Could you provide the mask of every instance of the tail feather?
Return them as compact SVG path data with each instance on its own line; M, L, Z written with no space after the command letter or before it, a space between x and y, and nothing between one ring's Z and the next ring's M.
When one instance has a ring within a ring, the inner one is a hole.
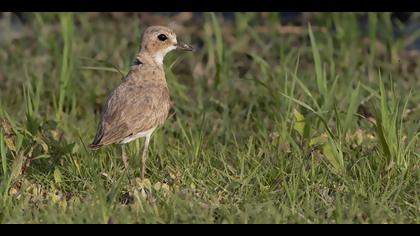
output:
M95 144L93 142L91 145L90 143L88 147L93 150L97 150L103 146L104 145L99 144Z
M93 141L89 146L89 148L93 149L91 150L96 150L103 146L103 144L101 144L101 142L103 135L97 135Z
M104 135L102 126L101 121L98 125L97 132L93 141L89 146L92 150L96 150L103 146L101 143L103 136Z

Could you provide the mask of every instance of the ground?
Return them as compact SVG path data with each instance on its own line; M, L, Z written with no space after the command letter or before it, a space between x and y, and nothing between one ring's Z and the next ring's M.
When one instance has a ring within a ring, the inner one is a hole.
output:
M301 25L290 25L280 22L278 13L237 13L229 21L216 14L206 13L201 20L187 13L171 16L157 16L149 14L43 13L26 13L22 25L2 38L0 50L0 131L0 223L420 223L420 146L419 142L420 124L420 82L419 51L407 50L419 33L401 37L394 36L393 30L404 25L390 21L390 14L323 13L305 15ZM164 59L173 105L170 118L152 136L147 163L147 180L140 181L140 156L143 144L140 140L127 145L130 168L125 172L120 156L120 146L109 146L97 151L88 150L87 146L93 139L101 107L107 96L127 71L139 47L141 31L151 23L171 26L183 41L189 42L198 49L193 53L173 52ZM365 28L358 24L359 14L369 20Z

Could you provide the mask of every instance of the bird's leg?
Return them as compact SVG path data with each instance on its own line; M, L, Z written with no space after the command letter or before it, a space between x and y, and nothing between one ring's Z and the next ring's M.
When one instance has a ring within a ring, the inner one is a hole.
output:
M148 149L149 144L150 140L151 134L150 134L146 136L145 139L144 147L141 159L142 164L141 171L141 180L144 180L144 178L146 167L146 160Z
M128 168L128 158L125 151L125 147L123 145L121 146L122 152L122 160L124 164L125 169L127 172Z

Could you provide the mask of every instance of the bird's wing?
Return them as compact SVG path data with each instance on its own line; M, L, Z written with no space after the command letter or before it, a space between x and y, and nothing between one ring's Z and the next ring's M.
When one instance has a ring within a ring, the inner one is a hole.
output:
M125 138L131 135L148 130L161 124L166 120L169 109L169 93L166 84L159 83L152 80L146 80L140 83L131 81L127 79L116 88L108 99L106 103L99 122L96 136L92 145L100 147L100 146L119 142Z

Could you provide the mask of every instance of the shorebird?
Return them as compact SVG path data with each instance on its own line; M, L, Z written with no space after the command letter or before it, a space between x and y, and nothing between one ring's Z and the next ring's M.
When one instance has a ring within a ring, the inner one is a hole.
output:
M141 179L144 179L146 167L146 160L149 144L153 131L164 123L168 116L170 105L170 97L163 67L163 60L166 54L174 49L193 51L192 47L185 43L178 41L175 32L167 27L159 26L152 26L145 29L141 37L141 42L140 49L128 73L117 87L111 93L103 107L94 140L89 147L95 150L103 146L111 144L125 144L142 137L145 138L143 150L141 157ZM128 159L123 145L121 154L125 169L128 169Z

